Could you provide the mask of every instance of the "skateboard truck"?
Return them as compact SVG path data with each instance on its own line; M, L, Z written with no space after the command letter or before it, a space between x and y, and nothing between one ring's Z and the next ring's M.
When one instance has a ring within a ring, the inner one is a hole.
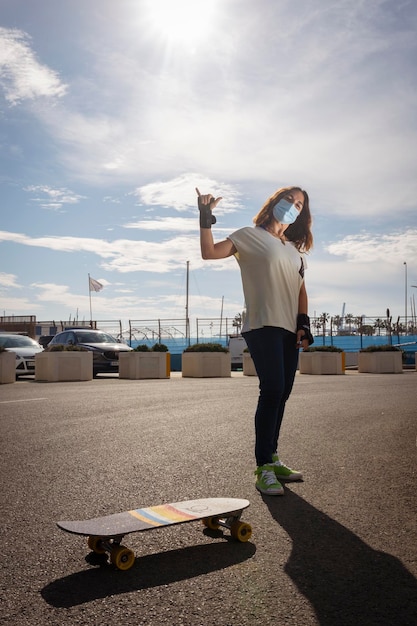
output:
M217 530L221 527L229 529L233 538L241 542L245 542L249 540L253 531L249 524L240 521L242 511L240 511L228 516L224 518L215 516L213 517L203 518L203 523L209 530Z
M96 554L102 554L109 553L111 562L117 569L124 570L130 569L134 565L135 559L135 555L133 551L120 544L124 536L125 535L104 538L97 536L88 536L88 547Z

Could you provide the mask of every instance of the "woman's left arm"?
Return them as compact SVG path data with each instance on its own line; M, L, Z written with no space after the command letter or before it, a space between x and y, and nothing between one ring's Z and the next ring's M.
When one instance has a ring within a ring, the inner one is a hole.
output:
M308 298L306 289L305 284L305 282L303 281L300 289L299 296L298 310L298 314L303 314L308 315Z
M299 290L298 311L298 318L299 320L301 315L308 319L308 298L304 280ZM297 347L302 347L304 351L308 348L311 342L309 340L306 336L306 332L305 328L298 329L299 324L297 322Z

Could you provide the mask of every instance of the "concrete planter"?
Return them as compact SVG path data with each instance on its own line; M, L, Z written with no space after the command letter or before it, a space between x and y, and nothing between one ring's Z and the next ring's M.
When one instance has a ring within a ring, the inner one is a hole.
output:
M7 351L0 353L0 384L4 384L13 383L16 381L16 353Z
M132 379L147 379L170 378L170 354L167 352L127 352L119 354L119 378Z
M231 358L230 353L218 352L184 352L182 356L182 377L231 377Z
M93 379L93 353L90 351L72 351L43 352L35 355L35 381L49 382L68 381L87 381Z
M402 353L399 351L377 351L375 352L359 352L358 359L358 372L363 373L403 373L402 358Z
M251 355L248 353L243 353L243 375L248 376L257 376L257 373Z
M300 374L322 375L340 375L345 373L345 356L344 352L322 352L318 351L306 352L299 352L299 370Z
M345 352L345 366L348 367L357 367L358 365L358 352Z

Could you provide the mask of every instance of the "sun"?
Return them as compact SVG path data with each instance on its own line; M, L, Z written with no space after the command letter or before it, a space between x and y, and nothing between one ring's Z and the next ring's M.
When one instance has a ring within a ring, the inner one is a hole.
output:
M212 30L216 6L219 0L146 0L145 4L146 18L153 35L170 43L177 44L182 43L185 45L195 44L199 41L207 38Z

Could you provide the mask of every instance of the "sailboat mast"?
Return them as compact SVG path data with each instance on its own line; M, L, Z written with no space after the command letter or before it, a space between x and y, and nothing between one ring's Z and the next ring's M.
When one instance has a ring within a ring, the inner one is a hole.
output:
M219 329L220 340L221 342L222 334L223 316L224 300L224 296L222 296L221 306L220 323L220 331Z
M187 260L186 269L186 308L185 306L186 314L186 342L189 347L190 344L190 334L189 313L189 266L190 262L188 261Z

